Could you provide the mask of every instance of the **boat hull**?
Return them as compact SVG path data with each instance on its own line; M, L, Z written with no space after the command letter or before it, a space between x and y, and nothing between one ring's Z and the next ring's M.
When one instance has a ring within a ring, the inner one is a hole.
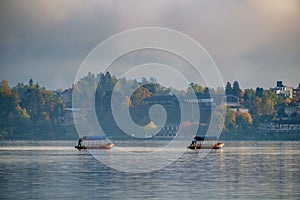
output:
M219 149L224 147L224 143L217 143L215 144L197 144L195 148L195 146L188 146L188 148L193 150L196 149Z
M88 149L109 149L113 147L115 145L111 143L107 143L109 144L101 145L86 146L85 145L79 146L75 146L75 148L79 150Z

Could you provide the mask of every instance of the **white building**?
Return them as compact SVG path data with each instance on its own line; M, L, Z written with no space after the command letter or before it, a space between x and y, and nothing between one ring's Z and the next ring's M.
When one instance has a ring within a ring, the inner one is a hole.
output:
M291 87L283 85L282 81L277 81L277 83L276 87L273 88L273 90L276 94L291 98L293 98L293 94L294 92L293 87Z

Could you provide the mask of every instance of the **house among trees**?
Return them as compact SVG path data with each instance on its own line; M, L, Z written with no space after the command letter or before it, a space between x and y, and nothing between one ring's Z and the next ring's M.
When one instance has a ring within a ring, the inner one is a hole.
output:
M294 90L293 94L294 98L300 99L300 83L299 83L297 88L295 89Z
M179 104L178 103L177 99L175 95L165 95L163 96L156 96L148 97L142 100L145 104L149 105L153 105L158 104L162 105L166 108L168 109L172 107L172 105L177 104L175 103Z
M153 96L143 99L143 104L150 106L157 104L162 105L166 110L168 116L171 116L161 130L156 136L157 137L175 136L179 128L180 122L180 112L178 112L179 106L184 106L184 110L188 113L181 113L184 121L189 121L193 122L196 119L201 118L196 122L203 126L207 126L211 117L212 109L215 106L222 105L222 98L224 98L224 95L214 95L199 93L196 92L195 95L188 95L180 96L176 97L175 95ZM199 107L199 113L195 113L195 107Z
M156 137L173 137L182 126L186 132L194 131L194 127L198 128L197 133L205 133L211 121L211 116L215 116L220 124L215 126L217 131L221 128L227 139L262 138L270 138L270 134L275 133L272 137L288 139L300 138L300 83L296 89L283 85L283 81L277 81L276 87L265 90L260 87L242 90L236 80L233 84L227 82L225 90L226 96L222 94L224 90L216 90L192 83L186 91L177 91L171 92L171 90L151 81L145 79L141 82L134 80L118 79L107 72L95 76L90 73L72 87L65 90L49 91L30 80L28 84L20 83L11 88L7 81L3 80L0 84L0 102L1 107L0 126L0 138L37 139L60 139L77 137L74 125L74 120L89 124L89 119L80 114L80 105L89 105L88 93L95 90L95 109L97 118L102 128L116 137L124 138L128 136L119 128L114 119L111 107L111 101L119 109L129 109L131 117L136 124L146 127L146 132L153 136L152 129L160 130ZM72 106L72 93L76 91L76 100L79 104L77 108ZM222 110L226 108L226 117L222 115ZM112 100L113 89L116 93ZM161 112L162 105L166 113ZM161 105L150 108L150 107L157 104Z
M63 118L62 116L62 121L64 125L69 125L74 124L74 119L79 117L79 111L81 111L77 108L66 108L65 111Z
M298 104L290 104L284 108L284 113L288 116L289 120L291 118L300 118L300 100L296 103Z
M292 98L293 98L293 92L294 94L293 87L291 87L283 85L283 82L281 81L277 81L277 83L276 87L273 88L273 91L277 94L281 96Z
M224 103L224 105L228 106L232 111L236 112L240 111L241 112L248 113L248 109L245 108L241 105L238 97L233 95L227 95L225 99L227 100L223 101Z
M61 93L62 102L63 101L67 107L71 107L72 105L72 91L73 89L71 88L69 88L65 90Z
M177 133L177 132L179 129L179 124L173 123L169 123L167 124L163 127L159 133L157 133L155 137L158 138L171 137L175 137Z

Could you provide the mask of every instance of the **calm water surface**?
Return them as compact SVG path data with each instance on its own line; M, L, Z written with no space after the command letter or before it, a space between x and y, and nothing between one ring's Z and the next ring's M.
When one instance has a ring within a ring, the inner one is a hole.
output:
M192 151L185 153L175 162L163 169L149 173L129 173L119 172L102 164L86 151L78 151L73 148L77 141L61 141L57 142L49 141L30 142L26 141L0 141L0 199L53 199L57 198L70 199L86 199L97 198L120 199L239 199L300 199L300 142L226 142L224 149L211 151L204 159L199 159L198 154ZM138 142L134 141L131 146L137 146ZM147 141L145 145L151 146L151 141Z

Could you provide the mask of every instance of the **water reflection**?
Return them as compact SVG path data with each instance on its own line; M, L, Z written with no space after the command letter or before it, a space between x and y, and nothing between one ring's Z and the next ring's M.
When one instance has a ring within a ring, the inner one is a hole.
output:
M20 142L7 144L2 142L0 148L0 161L1 199L47 199L62 198L67 199L76 198L85 199L98 198L121 199L197 199L215 198L230 199L234 198L247 199L261 198L274 199L300 199L299 180L300 142L228 142L223 150L213 150L203 159L199 158L198 154L193 151L188 151L175 162L163 169L149 173L136 174L119 172L102 164L86 151L78 151L72 148L73 142L63 142L59 143L45 142L33 145ZM106 152L113 156L115 152ZM125 164L120 161L120 165ZM140 163L145 165L148 163Z

